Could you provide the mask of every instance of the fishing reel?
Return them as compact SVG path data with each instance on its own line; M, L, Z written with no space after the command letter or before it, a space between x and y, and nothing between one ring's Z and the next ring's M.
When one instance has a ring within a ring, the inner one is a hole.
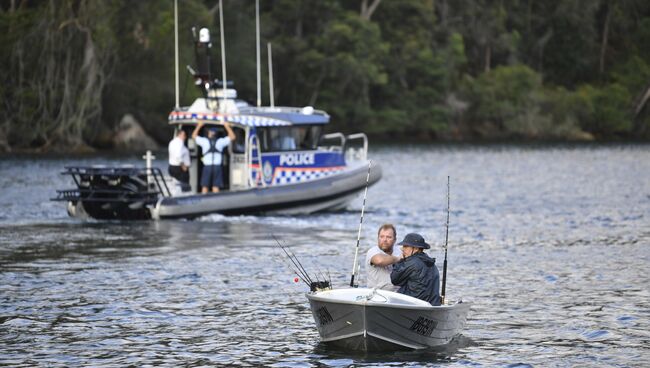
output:
M310 283L310 291L314 292L327 290L331 290L332 288L329 281L316 281Z

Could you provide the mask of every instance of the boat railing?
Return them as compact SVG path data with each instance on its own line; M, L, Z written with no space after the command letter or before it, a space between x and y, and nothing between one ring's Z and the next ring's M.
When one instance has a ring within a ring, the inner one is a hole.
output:
M345 141L344 150L345 154L346 162L359 161L366 161L367 159L368 141L367 136L363 133L355 133L357 134L352 134L345 137Z
M128 167L118 168L96 167L67 167L61 174L70 175L77 186L77 189L65 190L57 190L57 197L52 200L67 201L79 201L91 202L95 201L104 202L125 202L130 203L137 202L154 203L160 195L167 197L172 195L159 168L138 168Z
M259 187L261 181L261 186L265 187L266 183L263 177L262 161L261 154L261 148L259 144L259 139L256 135L252 135L249 139L247 154L247 164L248 170L247 174L249 187ZM255 179L252 178L255 173Z
M340 131L335 133L331 133L323 135L320 140L319 147L320 148L326 149L330 151L342 152L344 147L346 143L346 138Z

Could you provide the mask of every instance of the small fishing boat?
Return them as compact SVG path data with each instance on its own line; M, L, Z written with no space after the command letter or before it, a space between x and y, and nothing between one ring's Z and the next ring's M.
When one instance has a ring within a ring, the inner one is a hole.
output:
M453 302L446 299L447 251L449 220L449 179L448 177L447 216L445 248L441 297L442 303L435 306L424 300L395 292L373 288L360 288L355 283L355 277L359 272L358 257L359 244L367 191L367 185L365 192L349 288L333 289L330 281L311 277L296 256L276 239L278 245L290 261L287 265L296 275L296 282L302 280L311 290L305 294L309 302L312 314L322 341L343 349L365 351L383 351L438 348L445 348L464 329L471 304L460 300Z
M306 294L319 333L322 341L343 349L366 351L385 351L411 349L425 349L446 345L464 329L471 304L460 301L439 306L433 306L425 301L405 295L385 290L362 288L346 288L344 289L329 289L312 291Z
M72 217L121 220L144 219L194 218L208 214L238 215L255 214L307 214L319 211L342 209L362 191L367 181L371 186L381 178L381 167L376 163L372 163L373 175L367 178L368 157L368 139L364 133L345 135L341 133L324 134L325 127L331 119L326 112L310 107L276 107L271 94L271 106L260 106L259 75L259 55L258 60L258 106L253 106L238 98L237 92L226 78L222 28L222 80L213 79L210 72L210 55L211 43L208 29L202 28L195 40L198 72L188 67L204 95L186 107L180 107L178 101L178 74L176 78L176 106L169 115L169 124L174 127L174 136L184 130L188 138L200 123L200 135L206 135L206 130L216 130L218 135L226 132L225 125L231 125L235 138L222 153L223 186L218 193L202 194L199 186L202 167L200 148L191 137L186 144L190 154L189 185L185 185L164 174L162 169L153 166L151 153L146 154L146 167L66 167L62 174L72 176L76 189L58 190L55 200L67 202L68 214Z

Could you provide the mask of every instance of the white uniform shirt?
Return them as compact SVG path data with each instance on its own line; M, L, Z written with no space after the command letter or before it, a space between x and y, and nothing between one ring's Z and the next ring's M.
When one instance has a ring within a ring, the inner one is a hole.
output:
M394 266L390 265L383 267L372 265L370 262L373 256L379 254L388 255L376 245L368 250L366 257L365 263L367 270L367 287L372 288L377 288L392 291L396 291L400 288L392 284L391 282L390 275ZM393 246L392 256L401 257L402 253L398 246Z
M179 166L183 163L186 167L190 167L190 158L189 151L184 144L183 140L178 137L173 138L168 145L169 159L169 165L174 166Z
M203 165L221 165L222 157L222 151L229 145L231 141L229 137L223 137L217 140L215 145L216 149L221 152L205 154L210 148L210 141L207 137L196 136L195 142L201 147L204 154L202 158Z

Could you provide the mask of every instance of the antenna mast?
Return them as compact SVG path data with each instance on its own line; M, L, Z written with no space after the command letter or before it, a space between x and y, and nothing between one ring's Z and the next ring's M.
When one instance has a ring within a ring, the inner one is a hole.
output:
M268 57L269 79L270 101L270 106L274 108L274 98L273 77L272 56L272 51L271 42L267 43L268 51Z
M227 96L226 93L227 88L226 65L225 49L224 32L223 8L222 0L219 0L219 4L220 26L221 54L222 58L222 67L223 89L223 99L225 100Z
M261 76L260 53L260 30L259 7L259 0L256 0L256 62L257 66L256 70L257 74L257 106L260 107L261 105Z
M174 21L175 43L175 108L177 111L180 107L179 102L179 59L178 36L178 9L177 0L174 0Z

